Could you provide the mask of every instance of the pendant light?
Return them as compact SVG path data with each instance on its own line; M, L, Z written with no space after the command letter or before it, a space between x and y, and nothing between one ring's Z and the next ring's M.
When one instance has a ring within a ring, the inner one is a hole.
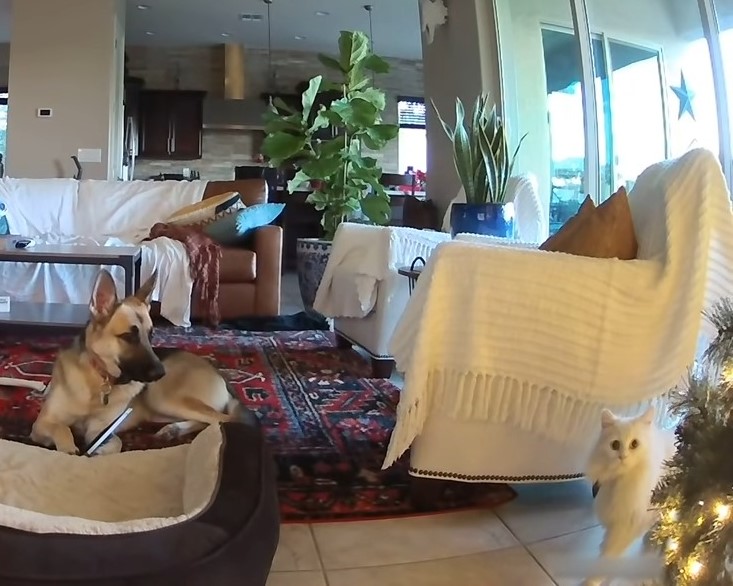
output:
M374 51L373 28L373 19L372 17L373 5L367 4L362 7L367 11L369 20L369 27L370 49L373 53Z
M272 37L271 14L271 6L274 0L262 0L267 7L267 15L268 37L267 43L268 45L268 76L267 87L269 95L272 97L276 90L275 83L275 74L273 66L272 51Z
M369 28L370 50L374 54L374 48L373 25L373 16L372 18L373 5L367 4L362 7L368 12L369 24ZM375 80L375 75L372 71L372 84Z

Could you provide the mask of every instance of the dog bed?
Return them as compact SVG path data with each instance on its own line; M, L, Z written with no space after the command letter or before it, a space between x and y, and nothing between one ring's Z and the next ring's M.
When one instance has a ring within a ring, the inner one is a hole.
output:
M206 428L188 445L89 458L70 455L0 439L0 586L60 585L131 586L227 586L232 585L265 586L279 537L279 519L273 463L259 430L249 423L235 422Z

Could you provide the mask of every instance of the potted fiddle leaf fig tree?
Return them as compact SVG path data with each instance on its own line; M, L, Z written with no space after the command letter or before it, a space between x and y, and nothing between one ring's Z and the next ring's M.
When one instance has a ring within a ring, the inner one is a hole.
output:
M495 104L490 104L489 94L481 94L475 100L470 120L466 119L464 106L460 98L456 99L455 114L456 120L453 128L445 122L434 103L433 104L445 132L452 143L454 164L466 196L465 203L452 203L450 213L451 234L469 233L512 238L515 232L515 216L513 203L507 201L507 186L518 153L526 134L520 138L515 150L511 152L509 147L506 127L497 113Z
M365 152L377 153L398 136L398 125L383 123L382 116L387 103L385 93L373 86L373 75L388 73L390 65L371 51L369 36L359 31L342 31L338 40L339 52L337 58L319 54L320 62L336 76L333 82L320 75L313 77L301 97L302 110L294 108L277 99L272 102L265 118L265 139L261 150L273 167L294 166L298 171L287 187L289 192L312 189L306 200L322 213L323 239L297 239L297 266L301 295L306 309L311 309L330 253L331 242L339 225L348 220L386 225L390 218L390 199L380 181L382 171L377 159Z

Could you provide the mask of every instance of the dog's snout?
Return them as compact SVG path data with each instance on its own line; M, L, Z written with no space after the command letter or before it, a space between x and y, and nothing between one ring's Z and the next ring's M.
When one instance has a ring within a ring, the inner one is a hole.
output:
M165 369L162 363L158 362L157 364L153 364L147 371L146 376L147 381L151 382L159 380L165 375Z

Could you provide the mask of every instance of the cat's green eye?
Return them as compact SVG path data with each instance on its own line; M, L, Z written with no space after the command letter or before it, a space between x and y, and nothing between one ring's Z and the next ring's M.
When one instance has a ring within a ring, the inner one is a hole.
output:
M634 439L630 444L630 448L633 450L637 448L639 445L639 444L638 440Z
M611 446L612 450L616 451L620 450L621 444L619 440L614 440L611 444Z

